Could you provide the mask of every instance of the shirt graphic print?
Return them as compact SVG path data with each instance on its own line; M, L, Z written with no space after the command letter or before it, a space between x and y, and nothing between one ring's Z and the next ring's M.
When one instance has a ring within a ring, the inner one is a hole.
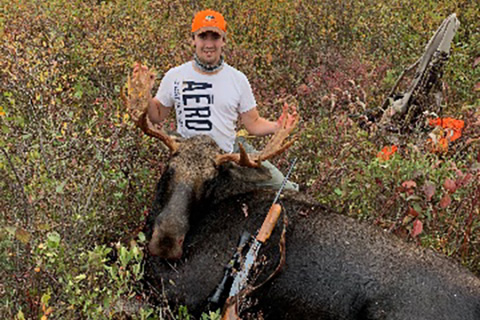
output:
M175 96L175 106L177 114L177 122L179 131L186 131L182 128L185 128L190 131L207 132L212 131L211 110L214 101L213 84L206 82L198 82L191 80L193 81L184 81L181 84L179 81L175 81L174 86L174 92L180 93Z

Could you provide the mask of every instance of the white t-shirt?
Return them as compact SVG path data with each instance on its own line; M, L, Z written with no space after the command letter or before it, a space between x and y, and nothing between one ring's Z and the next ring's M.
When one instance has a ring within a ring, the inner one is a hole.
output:
M202 74L193 69L193 62L190 61L177 67L170 69L165 75L155 96L164 107L175 107L177 123L177 132L186 138L201 134L208 135L214 139L220 148L227 152L232 152L236 131L236 122L239 114L248 111L256 106L256 102L248 80L244 74L225 63L223 67L218 73L211 75Z

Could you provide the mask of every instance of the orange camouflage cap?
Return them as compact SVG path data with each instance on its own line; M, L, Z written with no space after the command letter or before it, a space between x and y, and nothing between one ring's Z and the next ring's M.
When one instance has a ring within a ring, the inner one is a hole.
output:
M198 12L195 16L192 23L192 33L195 33L201 30L204 31L213 31L223 35L226 33L226 22L223 16L218 12L209 9L202 11Z

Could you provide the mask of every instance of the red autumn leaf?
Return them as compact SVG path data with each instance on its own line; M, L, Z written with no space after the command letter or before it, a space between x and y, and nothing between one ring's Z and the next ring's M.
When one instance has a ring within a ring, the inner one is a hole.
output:
M408 181L404 181L402 184L402 186L406 191L410 190L414 188L416 188L416 186L417 186L415 181L409 180Z
M413 237L417 237L423 230L423 223L418 219L416 219L413 223L413 227L411 232L411 236Z
M414 208L410 207L408 209L408 215L415 217L417 217L419 214Z
M479 63L480 65L480 57L478 57L474 60L473 67L474 69Z
M458 169L455 169L455 171L457 178L463 178L465 175L462 171ZM456 168L456 166L454 167Z
M439 118L434 118L436 119L428 119L430 127L431 126L441 126L442 122L443 121Z
M447 192L442 198L440 202L440 206L443 210L444 209L450 205L451 203L451 199L449 194Z
M447 178L444 183L443 186L445 189L451 193L455 192L457 188L456 183L452 180L448 178Z
M408 230L406 228L402 227L398 227L393 231L395 235L403 239L407 239L408 237Z
M480 82L476 83L474 87L474 91L480 91Z
M446 137L449 141L454 141L461 137L462 136L461 131L462 130L454 129L445 129Z
M305 84L301 84L297 89L297 93L300 95L308 95L311 91L309 87Z
M411 180L407 180L409 181L404 181L402 184L403 187L406 188L415 188L416 186L416 182Z
M398 147L394 145L390 146L387 146L383 148L379 153L378 151L377 158L381 161L388 161L393 154L395 154L398 149Z
M428 182L423 186L423 191L427 199L427 201L431 201L432 198L435 193L436 188L435 185L432 184Z
M438 152L440 153L448 151L448 143L456 140L462 136L462 129L464 128L465 124L463 120L459 120L449 117L444 118L428 119L431 126L441 127L446 130L442 130L442 135L438 136L434 144L434 148L433 152Z
M457 178L457 188L459 187L467 184L471 181L473 177L472 173L467 173L467 174L463 176L463 177L459 182Z
M460 130L464 128L465 124L463 120L460 120L449 117L448 117L440 119L442 123L441 125L443 128L460 129Z

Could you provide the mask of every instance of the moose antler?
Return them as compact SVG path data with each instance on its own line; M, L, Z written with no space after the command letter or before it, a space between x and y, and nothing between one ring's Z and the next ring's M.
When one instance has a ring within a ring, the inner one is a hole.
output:
M178 144L158 125L152 123L148 117L147 111L151 97L150 91L152 89L155 77L155 73L144 66L138 64L134 66L133 76L128 78L128 98L125 95L122 89L121 96L127 107L130 116L134 123L146 134L159 139L174 153L178 150Z
M261 166L261 161L269 159L283 152L291 146L296 140L295 136L291 140L284 143L284 141L290 134L296 126L299 120L298 113L292 122L285 116L282 120L280 128L271 138L263 150L256 154L248 154L245 150L243 146L239 143L240 152L232 154L220 154L216 156L215 163L218 165L228 162L233 162L241 166L251 167L253 168Z

